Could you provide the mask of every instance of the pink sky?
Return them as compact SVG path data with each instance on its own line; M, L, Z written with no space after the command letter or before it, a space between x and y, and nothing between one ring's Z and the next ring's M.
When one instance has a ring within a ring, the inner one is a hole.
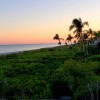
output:
M57 33L63 38L66 39L66 37L69 33L73 33L71 32L69 32L69 26L70 26L73 19L81 17L83 21L88 21L90 25L91 26L88 28L92 28L94 30L99 30L100 22L100 13L98 9L100 9L100 1L94 0L52 0L10 0L11 1L5 0L1 0L0 3L0 44L24 44L43 43L51 43L58 42L53 40L53 36Z

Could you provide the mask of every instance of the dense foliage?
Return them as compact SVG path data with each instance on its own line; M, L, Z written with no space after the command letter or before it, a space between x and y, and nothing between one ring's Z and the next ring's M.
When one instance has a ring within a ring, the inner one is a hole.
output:
M6 98L11 100L26 99L45 99L52 98L56 99L60 97L61 96L71 96L73 100L99 100L100 98L99 93L100 95L100 61L100 54L94 53L95 55L92 54L93 49L87 57L84 53L84 52L79 51L78 46L75 45L71 46L61 46L53 48L48 48L37 50L21 52L22 53L12 54L0 56L0 97L2 98ZM96 49L98 48L93 48Z

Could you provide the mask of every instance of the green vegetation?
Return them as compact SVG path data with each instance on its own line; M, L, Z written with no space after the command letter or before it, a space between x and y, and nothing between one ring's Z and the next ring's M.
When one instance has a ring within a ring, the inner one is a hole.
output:
M87 60L85 60L85 56L84 52L79 51L77 45L74 45L70 46L61 46L53 48L48 48L38 50L30 51L26 51L21 53L15 54L11 54L3 56L0 56L0 97L5 98L7 98L11 100L26 99L30 99L30 98L34 99L38 99L38 98L42 99L55 98L59 98L59 96L65 96L67 95L72 96L73 100L99 100L100 98L99 93L100 95L100 61L100 54L96 54L94 55L90 54L87 58Z
M13 99L14 97L14 100L20 98L41 98L45 99L46 98L52 98L50 88L52 76L56 69L67 59L68 59L67 54L69 52L66 52L65 48L61 47L56 47L58 48L51 48L38 50L30 51L26 51L22 53L6 55L4 56L0 56L0 97L4 97Z

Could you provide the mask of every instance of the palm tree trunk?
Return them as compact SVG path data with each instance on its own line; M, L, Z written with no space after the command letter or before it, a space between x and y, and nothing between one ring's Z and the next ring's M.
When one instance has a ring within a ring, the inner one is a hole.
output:
M85 53L85 49L84 40L82 34L82 30L80 33L80 34L82 47L82 48Z
M60 38L59 40L58 38L59 43L57 43L61 46Z
M93 47L93 45L92 34L91 35L91 41Z

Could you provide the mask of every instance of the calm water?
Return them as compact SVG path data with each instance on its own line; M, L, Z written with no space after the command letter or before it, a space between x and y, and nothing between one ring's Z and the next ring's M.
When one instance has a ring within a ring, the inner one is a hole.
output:
M18 45L0 45L0 55L11 53L22 51L31 50L43 48L47 48L51 47L60 46L57 44L20 44Z

